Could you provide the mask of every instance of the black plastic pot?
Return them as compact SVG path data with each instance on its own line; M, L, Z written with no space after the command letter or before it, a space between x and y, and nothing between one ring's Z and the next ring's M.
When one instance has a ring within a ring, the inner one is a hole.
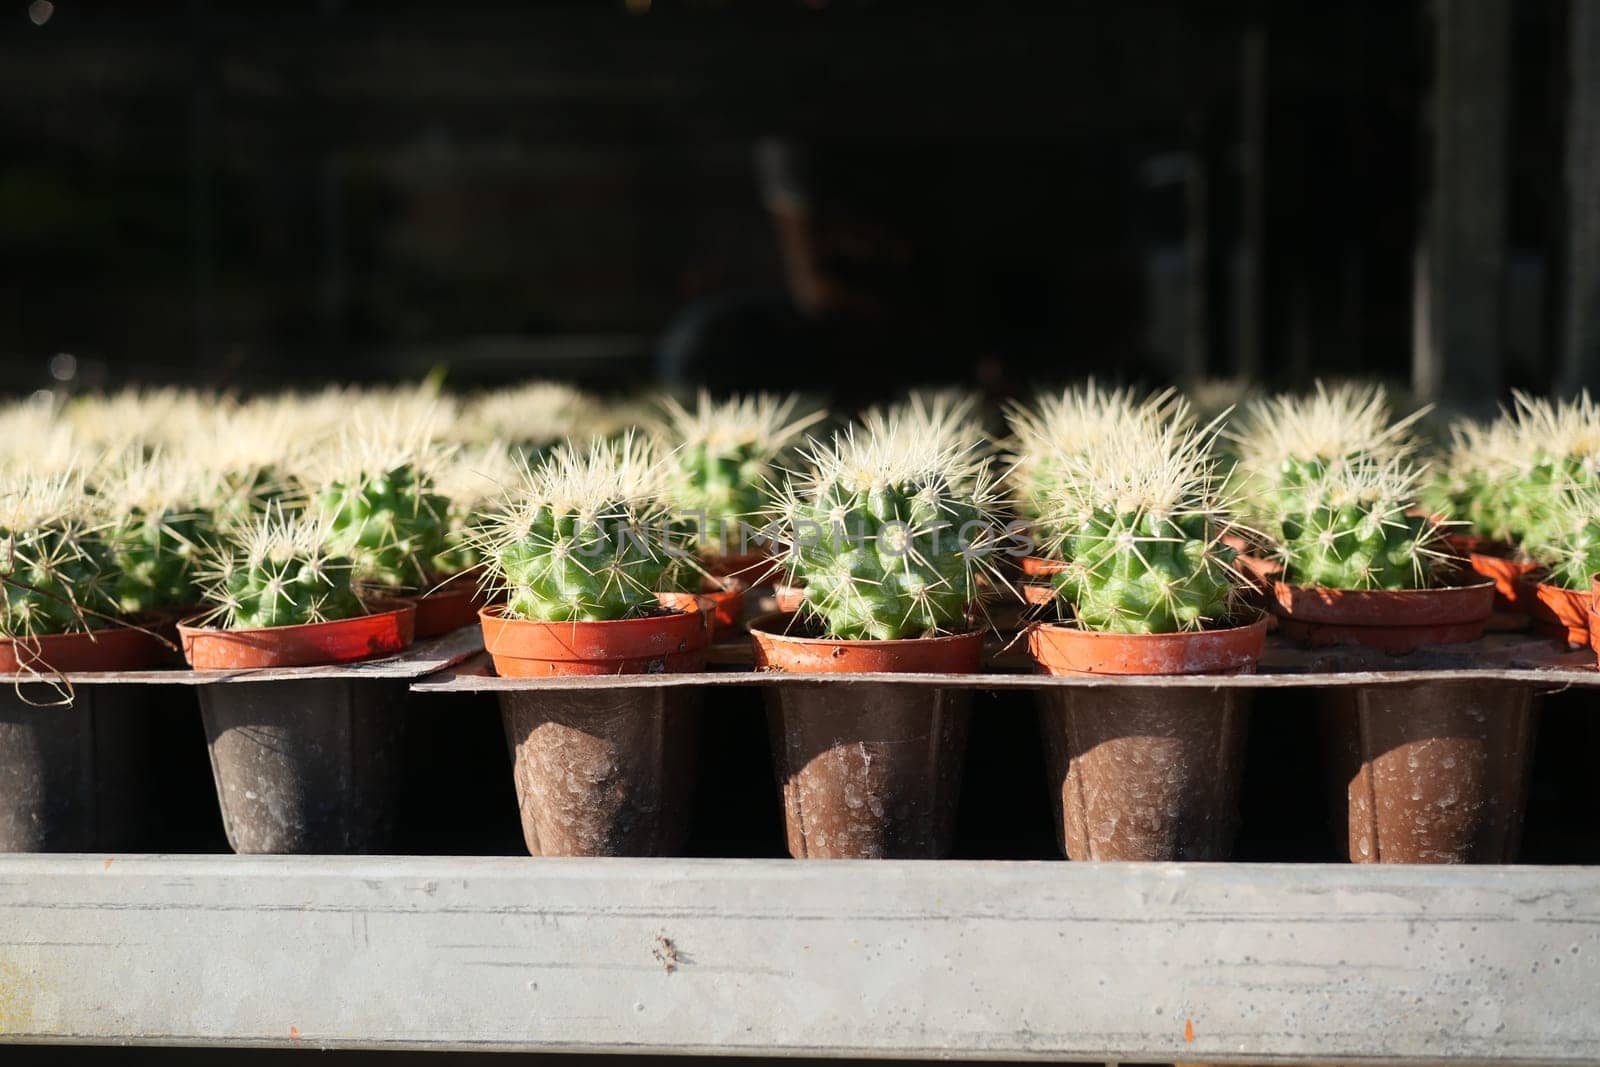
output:
M323 854L384 852L390 848L395 829L407 683L402 680L311 679L290 681L237 682L202 686L199 694L225 831L233 850L243 854Z
M137 846L149 809L145 786L153 765L147 757L148 715L160 690L150 686L79 685L66 706L43 706L61 696L48 685L0 686L0 852L76 852L129 851Z

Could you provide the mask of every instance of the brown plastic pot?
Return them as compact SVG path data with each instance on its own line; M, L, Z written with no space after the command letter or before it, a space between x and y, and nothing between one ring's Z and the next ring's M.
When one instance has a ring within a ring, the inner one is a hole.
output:
M709 635L704 615L697 609L624 620L587 622L549 622L504 618L504 606L496 605L480 610L485 646L501 677L545 677L555 675L602 675L698 671L704 666Z
M700 694L683 687L592 691L503 692L499 694L526 845L533 856L666 856L680 853L688 831Z
M694 690L664 689L530 691L500 693L502 716L511 753L524 837L530 853L537 856L667 856L679 849L687 833L694 735L700 697ZM554 623L504 619L498 607L482 611L486 644L502 677L531 677L629 674L694 671L704 667L708 637L706 617L699 609L632 620Z
M398 798L407 684L404 680L309 679L288 681L228 682L199 686L199 697L225 830L232 849L241 854L326 854L386 852L392 847Z
M196 671L280 668L344 663L397 653L413 642L416 607L406 601L373 613L346 619L301 625L232 630L179 623L178 629L185 657Z
M166 649L152 633L126 627L112 627L88 632L41 635L30 638L0 638L0 673L39 674L154 669L167 665Z
M1514 560L1494 553L1472 552L1467 557L1470 568L1474 573L1495 583L1495 610L1525 614L1536 584L1528 580L1541 569L1537 563Z
M440 636L477 624L479 610L490 602L481 594L472 579L460 578L415 598L414 637L419 640Z
M930 859L947 856L952 848L970 712L970 690L864 682L860 683L771 687L766 695L775 770L782 793L789 852L796 858L861 859L865 858ZM804 673L971 673L981 668L982 633L893 641L837 641L791 634L797 625L793 615L780 613L750 623L758 670Z
M738 580L747 588L752 588L772 582L778 574L782 562L764 550L750 553L711 556L702 558L702 564L708 576L715 579L729 578Z
M1540 697L1528 686L1486 683L1437 683L1403 687L1326 688L1318 693L1325 739L1333 757L1330 764L1337 809L1349 812L1344 842L1349 861L1363 863L1510 863L1517 857L1526 805Z
M1032 577L1048 577L1067 571L1067 564L1062 561L1032 556L1025 556L1020 561L1021 570L1026 575Z
M776 606L779 614L791 614L799 611L804 601L805 589L802 584L778 584L774 587Z
M1129 687L1100 690L1060 688L1040 691L1041 725L1055 803L1051 804L1060 848L1074 861L1218 861L1228 857L1239 825L1239 798L1247 731L1249 696L1246 691ZM1176 675L1250 672L1262 654L1268 624L1264 617L1246 626L1186 634L1146 635L1099 634L1057 625L1040 625L1029 633L1030 650L1041 669L1050 674Z
M1543 610L1535 614L1535 622L1540 632L1566 641L1571 648L1588 647L1590 642L1589 620L1594 599L1592 589L1574 591L1540 581L1535 588L1536 601Z
M1425 590L1342 590L1292 586L1280 581L1273 584L1271 608L1280 618L1280 632L1301 643L1315 647L1352 643L1393 653L1404 653L1428 646L1467 642L1480 638L1494 603L1494 585L1491 581Z

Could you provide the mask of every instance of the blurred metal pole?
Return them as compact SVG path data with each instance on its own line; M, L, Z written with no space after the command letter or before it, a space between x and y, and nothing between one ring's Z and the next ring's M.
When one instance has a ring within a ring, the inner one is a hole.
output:
M1503 382L1503 313L1511 0L1434 0L1432 15L1435 78L1432 93L1425 107L1425 126L1431 138L1431 177L1414 267L1413 344L1413 385L1420 397L1471 409L1493 409Z
M1600 5L1591 0L1571 0L1568 17L1569 66L1564 185L1564 277L1561 301L1557 385L1564 392L1600 387Z

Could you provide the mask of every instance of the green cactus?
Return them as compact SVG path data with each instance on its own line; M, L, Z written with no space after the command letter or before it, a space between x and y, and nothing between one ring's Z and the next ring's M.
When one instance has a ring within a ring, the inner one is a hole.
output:
M487 584L505 594L508 618L544 621L609 621L644 616L658 610L657 592L683 543L669 529L664 498L664 468L653 449L629 435L617 443L594 442L585 452L570 445L560 446L523 477L475 539L487 572Z
M313 513L286 513L274 508L250 523L225 532L207 549L202 577L207 602L213 607L212 615L227 629L256 629L336 621L364 614L366 610L353 588L354 562L336 549L326 517Z
M1004 412L1011 434L1007 442L1010 466L1006 476L1015 512L1022 519L1040 527L1048 526L1045 520L1070 482L1068 471L1082 457L1125 434L1151 431L1171 420L1179 400L1173 390L1142 396L1130 389L1103 389L1092 380L1056 395L1041 395L1031 407L1012 403ZM1045 540L1058 532L1043 527L1035 531Z
M461 416L449 429L448 439L462 445L500 444L533 465L564 440L607 436L613 427L605 409L593 396L571 386L550 382L532 381L484 393L467 401Z
M1311 396L1275 396L1251 403L1230 435L1240 456L1239 492L1255 507L1251 517L1269 533L1276 516L1302 509L1306 504L1305 491L1340 466L1354 462L1384 464L1411 454L1418 446L1413 434L1415 423L1429 411L1426 407L1398 420L1393 418L1386 391L1379 385L1345 384L1329 388L1318 380Z
M859 433L848 429L829 447L817 447L810 455L813 474L805 485L789 488L777 509L782 536L789 544L788 564L792 575L805 583L803 611L835 639L890 640L966 630L968 610L981 600L980 573L994 572L993 558L1006 542L995 508L996 494L985 468L962 443L906 434L895 420L887 417Z
M1441 546L1445 529L1429 518L1413 514L1422 471L1396 458L1383 465L1359 462L1338 464L1297 494L1292 509L1278 515L1282 536L1280 549L1285 581L1294 585L1346 590L1401 590L1430 588L1438 585L1453 565Z
M1226 624L1231 616L1239 576L1233 567L1235 552L1221 540L1229 529L1229 504L1220 494L1221 479L1213 452L1217 425L1193 428L1184 404L1172 408L1171 421L1160 427L1132 427L1120 437L1109 439L1093 452L1063 460L1059 469L1064 481L1050 498L1043 525L1056 532L1045 552L1069 565L1054 578L1058 600L1086 630L1128 634L1175 633Z
M196 471L157 451L148 456L130 455L114 466L113 473L94 499L101 516L97 532L105 548L111 578L110 593L121 614L137 615L154 611L192 607L200 602L197 570L199 554L212 529L212 517L200 504L201 492L195 481Z
M702 390L692 410L671 399L663 401L664 421L657 434L664 446L673 450L667 492L678 519L691 525L696 550L703 556L738 555L748 550L742 535L745 525L769 506L776 462L805 429L824 417L822 411L796 417L797 396L782 398L764 394L733 398L719 402Z
M95 630L108 625L116 607L107 591L112 577L105 551L90 522L91 503L78 473L51 475L8 475L0 501L0 580L4 586L4 598L0 605L0 636L24 640L44 635Z
M1570 590L1587 591L1591 586L1591 579L1600 572L1600 487L1578 487L1559 501L1531 540L1524 542L1524 548L1530 558L1548 569L1548 582Z
M429 569L446 549L448 501L433 490L431 479L416 463L403 463L384 469L363 469L329 483L319 494L318 508L330 516L333 545L353 560L359 580L394 588L422 589L430 580Z

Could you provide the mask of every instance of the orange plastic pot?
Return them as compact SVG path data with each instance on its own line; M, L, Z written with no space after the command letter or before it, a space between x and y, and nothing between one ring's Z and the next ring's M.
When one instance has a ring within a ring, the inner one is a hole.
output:
M1023 598L1026 603L1036 606L1044 606L1053 603L1056 599L1056 591L1053 585L1040 582L1025 582L1020 585Z
M1492 581L1495 587L1495 610L1528 614L1530 601L1534 599L1536 583L1529 579L1541 569L1537 563L1512 560L1492 553L1474 552L1467 557L1470 568L1475 573Z
M1109 690L1054 688L1040 691L1040 721L1054 799L1052 810L1059 846L1075 861L1205 861L1226 859L1237 832L1250 694L1241 690L1120 686ZM1186 634L1132 635L1093 633L1059 625L1039 625L1029 632L1029 650L1042 669L1053 675L1174 675L1252 672L1264 649L1267 621L1264 616L1248 625Z
M745 584L738 579L729 577L719 580L723 588L719 588L715 579L704 581L701 593L663 592L657 595L662 607L677 611L701 611L707 615L713 627L713 639L725 637L738 632L742 628L745 602Z
M1576 648L1588 647L1590 643L1589 619L1594 601L1592 589L1574 591L1540 581L1535 588L1536 600L1543 610L1534 617L1539 630L1547 635L1565 639L1570 646Z
M789 852L796 858L940 858L949 854L953 844L970 714L970 690L937 686L857 683L771 687L766 695L775 770L782 792ZM896 641L837 641L789 633L797 626L794 615L776 613L750 623L758 669L796 673L974 673L982 663L982 633Z
M194 670L229 670L294 667L345 663L398 653L413 642L416 607L408 602L387 609L348 619L303 625L234 630L179 624L178 629L185 657Z
M34 673L38 674L153 669L166 665L166 650L157 638L141 630L121 626L82 633L42 635L32 638L0 638L0 673Z
M742 582L747 589L766 584L775 580L782 562L765 551L704 557L702 563L707 575L716 579L731 578Z
M503 605L494 605L479 611L485 645L501 677L531 677L628 674L696 671L704 667L709 636L704 617L698 609L626 620L549 622L505 618Z
M1469 585L1423 590L1341 590L1293 586L1280 582L1273 583L1271 608L1280 618L1280 629L1286 636L1312 647L1355 643L1393 653L1410 652L1422 647L1467 642L1480 638L1493 607L1495 585L1488 580Z
M1263 652L1269 620L1265 616L1247 625L1215 630L1165 634L1117 634L1093 632L1059 624L1038 624L1029 631L1029 649L1036 662L1049 674L1176 675L1232 673L1251 668Z
M1509 556L1513 550L1511 546L1495 539L1473 534L1447 533L1442 540L1447 551L1467 560L1473 555L1500 556Z
M1020 560L1020 565L1024 574L1033 577L1046 577L1065 572L1069 568L1065 562L1027 555Z
M795 584L777 584L774 589L776 604L779 613L787 614L799 611L804 601L805 589L803 585Z

